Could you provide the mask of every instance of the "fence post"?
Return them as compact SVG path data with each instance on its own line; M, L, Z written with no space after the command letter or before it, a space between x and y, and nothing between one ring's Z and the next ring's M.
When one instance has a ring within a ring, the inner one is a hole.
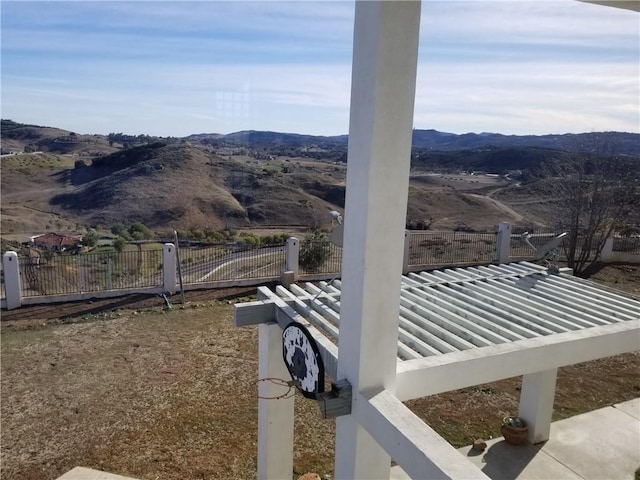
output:
M83 267L82 262L82 255L77 255L77 262L76 260L77 265L78 285L78 291L79 293L83 293L84 289L84 272L82 268Z
M282 274L282 283L288 286L289 285L297 281L299 270L299 258L300 242L298 238L294 237L287 238L285 249L285 268Z
M3 255L3 266L5 281L5 289L6 305L8 310L19 308L21 305L21 289L20 272L17 252L9 251Z
M111 290L113 289L112 282L112 272L111 255L107 256L107 274L106 272L107 277L106 282L106 286L107 290Z
M163 288L164 292L172 294L177 293L176 272L176 249L174 244L170 243L165 243L163 246L162 260L163 278Z
M506 222L502 222L498 225L497 248L497 254L496 258L498 263L508 263L510 258L511 237L512 231L512 227L510 223Z
M403 265L402 270L402 274L405 275L409 272L410 250L410 241L411 233L409 230L405 230L404 244Z
M603 263L610 263L612 259L611 258L613 255L613 244L614 240L613 237L608 237L605 241L604 245L600 253L600 257L599 261Z

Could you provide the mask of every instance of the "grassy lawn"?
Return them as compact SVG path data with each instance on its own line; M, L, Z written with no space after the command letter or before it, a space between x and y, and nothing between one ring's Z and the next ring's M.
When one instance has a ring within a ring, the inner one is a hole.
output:
M144 310L125 310L84 317L80 322L3 327L1 361L2 479L52 479L79 465L144 479L243 479L255 477L257 444L257 328L233 328L231 307L227 301L206 301L167 311L156 308ZM475 438L498 436L501 417L517 411L520 379L507 380L407 402L413 410L455 446L471 444ZM640 355L635 353L569 367L560 370L555 407L557 419L640 396ZM295 475L311 471L332 475L335 422L320 419L316 404L296 395L295 458Z
M232 325L230 304L213 302L205 306L165 312L159 310L143 313L130 311L90 317L81 323L50 325L22 330L4 329L2 336L2 479L52 479L78 465L146 479L213 478L245 479L255 477L257 429L257 328L236 329ZM311 467L326 471L332 470L333 422L321 421L314 402L299 401L297 406L298 426L296 431L298 450L296 469L301 472Z

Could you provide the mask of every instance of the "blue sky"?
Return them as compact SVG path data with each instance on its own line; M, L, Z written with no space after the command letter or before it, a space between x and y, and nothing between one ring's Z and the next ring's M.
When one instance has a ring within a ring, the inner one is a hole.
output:
M92 1L76 2L54 1L1 1L2 118L68 129L80 133L122 133L183 136L193 133L224 133L252 129L328 135L348 133L354 2L207 1ZM496 132L508 134L538 134L611 130L640 132L640 15L632 11L609 8L568 0L423 1L414 127L451 132Z

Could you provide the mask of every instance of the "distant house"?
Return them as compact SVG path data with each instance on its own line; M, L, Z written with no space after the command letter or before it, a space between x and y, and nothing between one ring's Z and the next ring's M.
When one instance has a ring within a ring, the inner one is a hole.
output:
M41 235L31 237L31 241L36 247L49 249L60 252L79 246L83 237L80 236L66 235L55 233L48 233Z

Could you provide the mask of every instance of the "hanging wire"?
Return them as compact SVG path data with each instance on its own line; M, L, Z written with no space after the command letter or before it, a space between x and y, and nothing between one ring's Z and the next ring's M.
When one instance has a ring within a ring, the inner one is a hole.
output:
M283 387L288 387L287 391L281 395L272 397L268 397L257 395L257 399L272 400L283 399L287 399L293 397L298 386L297 382L293 380L287 380L275 377L267 377L256 380L256 386L259 382L268 381L278 386Z

